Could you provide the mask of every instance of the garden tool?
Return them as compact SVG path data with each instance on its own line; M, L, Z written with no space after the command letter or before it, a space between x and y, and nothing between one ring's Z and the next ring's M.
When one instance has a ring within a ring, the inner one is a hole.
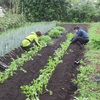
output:
M80 63L80 61L74 61L74 64L79 65Z

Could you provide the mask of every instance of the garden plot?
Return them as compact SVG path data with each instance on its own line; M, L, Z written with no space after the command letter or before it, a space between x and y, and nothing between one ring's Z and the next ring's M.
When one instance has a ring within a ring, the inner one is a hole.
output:
M32 57L35 59L26 62L23 67L27 72L25 73L22 71L16 71L16 75L15 73L12 77L7 78L9 79L4 82L4 83L0 85L0 100L25 100L25 95L23 95L21 90L20 87L20 86L28 84L30 84L32 80L37 78L40 74L40 69L43 69L44 65L45 67L47 63L48 56L53 56L53 54L58 47L59 47L61 42L62 42L66 39L65 35L63 35L56 39L56 40L52 46L50 46L43 48L40 52L39 50L39 55L35 57ZM78 66L74 65L74 63L75 60L79 60L83 57L84 53L84 49L80 50L78 46L73 44L68 47L68 52L62 59L63 63L59 64L53 74L48 84L48 89L52 90L53 94L54 95L49 95L49 93L48 92L43 94L40 96L40 100L71 100L69 99L73 98L73 94L74 92L77 88L71 81L75 76L77 74L76 67ZM74 26L77 24L72 25L71 24L69 25L61 25L65 27L68 32L72 31ZM76 25L84 28L87 32L87 25L78 24L80 25Z

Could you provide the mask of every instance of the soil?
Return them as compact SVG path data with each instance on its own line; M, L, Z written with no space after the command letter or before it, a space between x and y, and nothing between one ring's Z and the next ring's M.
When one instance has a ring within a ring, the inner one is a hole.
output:
M49 95L49 93L46 93L40 96L40 100L71 100L69 99L73 98L74 91L77 90L77 86L72 83L71 80L74 79L76 74L77 74L77 70L75 69L78 67L75 63L74 65L74 61L80 61L78 60L82 59L82 57L84 53L83 50L85 49L78 49L80 48L76 45L71 44L68 51L68 54L64 55L63 59L62 57L63 63L60 63L57 67L55 71L52 76L48 85L48 89L52 91L53 91L53 95Z
M74 64L74 61L78 61L78 60L82 59L82 58L84 54L84 48L80 49L78 45L74 44L71 44L68 49L68 54L64 55L63 59L62 57L63 63L59 64L53 74L48 84L48 89L52 90L53 91L53 95L49 95L49 93L46 93L40 96L40 100L72 100L74 92L77 90L77 86L72 83L71 80L74 79L77 74L77 70L76 69L78 66ZM25 73L21 71L16 71L16 73L2 84L0 84L0 100L25 100L25 94L24 96L21 92L20 86L27 84L30 84L32 80L37 78L40 75L39 70L43 68L47 63L48 56L52 56L55 50L60 46L59 44L63 41L65 40L65 35L60 36L62 37L57 38L52 46L49 46L42 49L42 50L38 53L42 55L40 56L33 57L34 60L27 61L24 65L23 68L28 72L26 73ZM73 31L73 27L78 26L80 26L81 27L87 31L87 29L88 25L84 24L77 24L79 25L73 24L63 24L65 25L60 25L64 27L65 27L68 32ZM17 50L13 51L15 55L21 56L21 53L23 53L23 51L16 49ZM7 63L7 64L11 62L11 60L9 56L5 56L8 57L5 62ZM14 56L15 58L16 60L16 56ZM16 51L19 50L19 52ZM9 55L8 53L7 55Z

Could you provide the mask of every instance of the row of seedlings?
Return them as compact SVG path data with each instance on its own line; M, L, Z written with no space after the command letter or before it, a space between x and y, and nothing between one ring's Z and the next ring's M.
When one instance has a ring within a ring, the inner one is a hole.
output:
M67 38L65 42L61 43L61 47L56 50L54 54L54 57L49 56L48 60L48 64L45 66L43 67L45 68L40 70L40 74L38 78L34 79L33 80L31 83L32 84L26 85L21 86L21 87L23 94L27 95L26 96L26 100L39 100L39 97L41 93L42 95L45 90L45 92L48 91L51 95L52 93L53 92L47 89L47 85L50 79L58 64L62 62L61 58L62 60L62 58L65 54L70 44L70 40L71 40L73 36L74 35L70 33L70 34L67 35Z

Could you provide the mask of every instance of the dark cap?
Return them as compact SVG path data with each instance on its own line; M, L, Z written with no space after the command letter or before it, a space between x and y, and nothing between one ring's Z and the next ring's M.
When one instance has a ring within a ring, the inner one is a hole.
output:
M36 32L37 36L41 37L40 36L42 35L40 31L38 31Z
M74 31L76 28L77 30L81 27L74 27Z

